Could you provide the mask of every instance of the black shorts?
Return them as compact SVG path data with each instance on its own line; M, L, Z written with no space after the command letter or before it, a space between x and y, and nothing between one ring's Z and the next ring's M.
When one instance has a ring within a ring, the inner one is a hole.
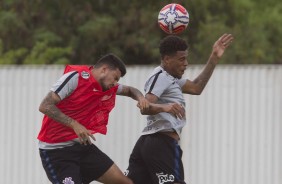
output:
M40 155L42 162L44 168L49 180L54 184L70 183L74 182L76 184L87 184L97 179L101 176L113 165L113 161L93 144L89 145L82 145L78 143L77 144L63 148L50 150L45 150L39 149Z
M126 172L126 174L129 178L133 180L134 184L169 184L178 183L185 184L184 179L184 171L182 161L181 159L182 155L182 151L176 140L166 135L159 133L149 135L144 135L140 137L135 146L130 156L129 162L129 166Z

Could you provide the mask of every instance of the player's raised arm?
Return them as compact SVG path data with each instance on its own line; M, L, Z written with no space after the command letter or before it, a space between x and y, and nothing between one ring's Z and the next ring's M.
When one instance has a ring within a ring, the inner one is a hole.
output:
M198 76L197 78L192 81L191 81L187 79L186 83L182 86L182 89L183 93L196 95L200 95L204 89L210 78L213 72L215 67L220 59L224 53L225 49L231 44L234 38L231 34L224 34L214 43L213 48L211 54L203 70Z

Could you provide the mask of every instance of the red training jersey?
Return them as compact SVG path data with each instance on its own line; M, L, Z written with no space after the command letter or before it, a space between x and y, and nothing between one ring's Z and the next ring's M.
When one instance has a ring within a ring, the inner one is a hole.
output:
M79 73L78 84L77 88L67 97L59 102L56 106L65 114L70 117L74 119L91 131L92 134L99 133L106 134L109 115L115 104L116 93L118 88L118 85L106 91L102 91L102 87L100 85L95 79L91 73L91 69L87 66L71 65L67 65L64 72L65 73L72 71L76 71ZM65 142L73 139L78 137L72 129L58 122L57 122L45 115L44 115L41 129L38 135L38 140L49 143L56 143Z

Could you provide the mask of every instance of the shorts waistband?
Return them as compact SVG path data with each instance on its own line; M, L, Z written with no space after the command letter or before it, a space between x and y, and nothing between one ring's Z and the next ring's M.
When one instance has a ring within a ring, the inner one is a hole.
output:
M166 135L178 141L180 140L180 138L178 134L174 131L172 132L158 132L158 133Z

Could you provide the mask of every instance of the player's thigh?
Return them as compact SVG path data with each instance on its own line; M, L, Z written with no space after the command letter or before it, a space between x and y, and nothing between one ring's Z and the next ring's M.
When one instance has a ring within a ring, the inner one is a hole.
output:
M86 151L85 150L84 154L81 159L81 174L83 182L84 183L89 183L92 181L96 180L106 173L109 169L114 163L109 157L96 146L93 144L89 145L88 145L85 147Z
M136 158L132 157L130 157L129 165L125 173L126 176L131 179L134 183L135 184L152 184L151 178L147 168L142 161L143 160L137 160Z
M54 184L69 183L73 182L78 184L82 184L82 182L80 174L80 169L78 164L78 158L70 154L67 154L67 149L70 149L70 147L65 149L66 148L55 150L40 150L40 155L42 162L43 167L46 173L49 180Z
M101 177L96 180L102 183L109 184L133 184L133 183L129 178L124 175L122 171L118 168L116 164L113 164Z
M151 184L151 180L150 175L148 171L148 169L143 159L141 154L141 150L143 150L144 146L144 142L146 138L146 136L141 136L136 143L132 152L130 155L129 161L129 165L125 173L134 183L135 184Z
M142 156L150 174L150 177L154 184L163 183L171 184L178 183L184 183L184 170L182 161L181 156L182 158L182 151L177 141L170 137L162 134L155 134L157 135L152 135L147 138L144 151L142 149Z

